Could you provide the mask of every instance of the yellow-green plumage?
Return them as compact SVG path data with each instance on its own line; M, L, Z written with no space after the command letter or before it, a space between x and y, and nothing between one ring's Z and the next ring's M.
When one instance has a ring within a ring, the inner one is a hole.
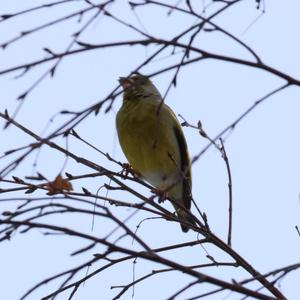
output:
M123 151L133 169L140 173L145 180L158 189L166 190L168 197L172 202L177 212L178 217L184 221L194 225L193 220L189 214L177 206L176 203L184 207L189 211L191 204L191 166L186 143L181 127L173 111L166 105L162 101L161 95L149 79L141 75L135 75L130 78L124 79L120 79L124 89L124 99L123 104L117 115L116 121L119 140ZM185 233L188 229L188 227L182 224L182 228Z

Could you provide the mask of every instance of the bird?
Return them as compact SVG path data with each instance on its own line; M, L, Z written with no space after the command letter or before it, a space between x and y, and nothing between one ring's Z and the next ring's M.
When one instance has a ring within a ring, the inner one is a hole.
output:
M119 142L123 152L134 172L159 191L163 191L174 206L178 220L185 222L180 224L183 232L188 232L190 225L195 226L195 221L189 212L191 208L192 196L192 187L191 164L186 141L180 124L175 114L169 106L165 104L159 91L148 77L138 73L127 77L120 77L119 82L123 89L123 103L116 116L116 125Z

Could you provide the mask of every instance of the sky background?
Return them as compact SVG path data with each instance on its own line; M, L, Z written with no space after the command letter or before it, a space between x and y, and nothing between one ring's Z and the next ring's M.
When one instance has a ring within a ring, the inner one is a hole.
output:
M225 147L229 158L233 181L233 248L262 273L300 261L300 238L295 229L296 225L300 226L299 182L300 124L299 87L291 87L270 98L257 108L239 124L226 141ZM154 51L155 46L144 47L136 46L91 51L64 59L52 80L48 77L29 94L16 120L38 134L48 134L70 117L55 114L64 109L77 112L104 98L117 84L118 77L127 75ZM195 125L200 120L206 132L213 137L238 117L257 100L285 82L266 72L243 66L212 60L206 60L185 67L180 71L176 88L172 87L166 99L167 104ZM247 31L248 26L262 13L255 7L255 1L243 1L213 21L251 46L265 63L296 78L300 78L300 45L298 41L300 1L265 1L266 11ZM16 234L11 241L0 243L1 270L0 293L2 299L16 300L37 282L86 260L101 247L84 256L70 257L70 253L86 244L82 241L62 236L44 236L41 229L24 234ZM193 165L193 193L195 201L207 215L211 230L220 237L226 239L228 224L228 182L225 164L217 150L212 148ZM0 51L0 70L47 56L43 48L58 52L64 51L70 41L70 34L83 25L77 19L73 19L20 40ZM134 14L126 1L119 0L109 7L109 11L140 28L144 26L149 33L165 38L169 38L196 22L191 18L175 13L168 16L163 8L140 9ZM103 151L109 153L118 160L126 162L117 140L115 125L115 115L121 104L121 97L117 97L110 113L90 116L75 129L78 133ZM93 278L80 288L74 299L111 299L117 292L109 287L130 282L133 275L133 265L130 261ZM57 9L45 10L0 23L0 45L23 31L86 6L83 1L75 1ZM178 224L157 220L150 220L143 223L138 233L154 248L196 239L195 233L182 234ZM0 77L0 110L12 113L18 104L16 100L50 65L42 65L17 80L18 72ZM137 34L102 14L79 39L90 44L140 38ZM165 299L191 279L178 273L166 273L153 278L135 287L135 299L146 299L151 293L151 299ZM35 167L36 155L32 155L12 174L21 178L38 171L52 181L60 171L66 158L55 151L44 147L40 153ZM202 49L216 53L251 59L246 51L219 33L207 32L200 35L196 42ZM0 132L0 154L9 149L26 145L34 140L11 126ZM186 264L207 263L206 253L200 246L165 254L170 258ZM74 152L113 170L120 171L118 167L75 139L69 139L69 148ZM300 271L288 275L281 283L281 288L289 300L298 300ZM192 158L207 145L207 141L192 128L183 128ZM91 219L60 216L47 221L91 232ZM249 278L245 272L232 269L212 268L200 271L227 280ZM178 61L179 57L166 52L142 70L146 75ZM46 1L0 1L0 14L15 12ZM99 178L74 183L74 189L79 190L84 186L95 193L108 179ZM153 81L163 95L172 77L171 72L154 77ZM138 260L134 273L139 277L161 266ZM69 159L65 171L75 175L90 171ZM112 228L111 224L97 221L93 234L103 236ZM28 299L37 299L54 290L59 282L41 288ZM228 257L212 246L205 246L206 250L219 261L228 261ZM177 299L182 299L210 289L202 284ZM133 211L129 209L111 208L122 220ZM226 293L209 299L241 299L240 295ZM140 213L128 223L133 228L148 215ZM2 201L0 205L2 211L16 208L16 203ZM130 201L133 197L128 194L113 192L110 196ZM21 192L9 195L0 194L0 199L25 196ZM125 245L138 249L137 245L126 239ZM199 12L209 1L199 1ZM0 166L1 170L9 160L1 159ZM121 299L131 299L131 290ZM68 294L62 294L57 299L68 299ZM210 15L210 5L202 15ZM171 205L165 201L164 206L172 211ZM65 147L63 138L56 142ZM53 119L48 128L44 131L51 118ZM149 196L149 192L136 187Z

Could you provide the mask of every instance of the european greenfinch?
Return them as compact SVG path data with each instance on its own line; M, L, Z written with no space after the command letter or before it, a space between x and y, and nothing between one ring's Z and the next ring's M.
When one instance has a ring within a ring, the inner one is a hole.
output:
M186 141L179 122L176 116L169 106L165 104L159 92L150 79L145 76L138 74L127 78L121 77L119 81L123 88L124 92L122 106L118 112L116 118L116 122L119 141L122 149L132 169L144 179L157 189L164 192L175 208L178 218L182 221L181 226L183 232L189 231L189 224L193 226L195 223L192 217L189 213L191 206L192 197L191 190L192 186L191 177L191 164L188 152Z

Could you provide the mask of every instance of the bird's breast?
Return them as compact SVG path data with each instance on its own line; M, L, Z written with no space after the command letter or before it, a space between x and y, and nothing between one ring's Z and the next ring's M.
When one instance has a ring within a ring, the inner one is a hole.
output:
M178 173L177 167L175 161L178 160L178 154L174 151L178 148L173 145L174 133L168 127L163 120L163 113L157 113L159 103L155 105L146 105L144 102L143 105L133 105L128 107L124 107L120 117L118 113L117 124L120 143L124 153L132 167L142 174L146 180L156 187L160 187L162 182L174 177L174 173ZM173 155L174 161L172 160Z

